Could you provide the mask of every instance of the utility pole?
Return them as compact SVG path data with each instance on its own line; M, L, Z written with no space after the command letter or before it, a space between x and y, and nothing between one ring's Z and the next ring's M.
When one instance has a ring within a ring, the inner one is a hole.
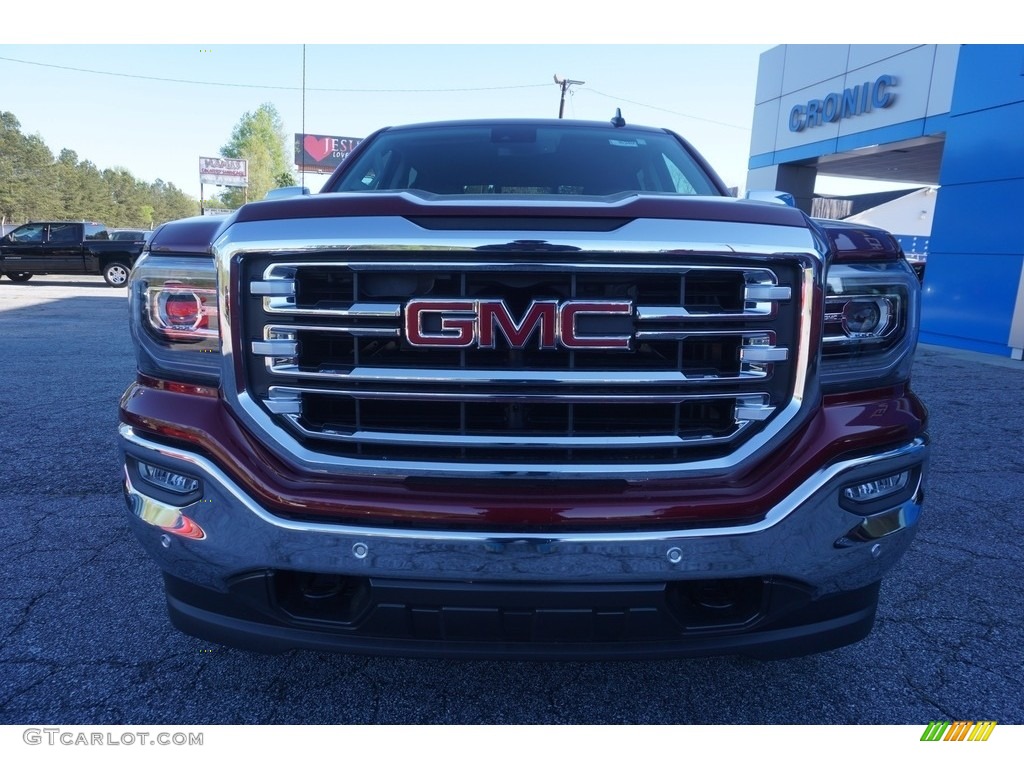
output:
M585 81L574 80L566 78L560 75L556 74L554 76L554 82L560 86L561 95L558 118L562 120L564 113L565 97L568 90L571 86L584 84Z
M305 125L306 111L306 47L303 43L302 50L302 124L301 130L303 137L303 141L305 141L305 133L306 129ZM301 167L300 186L305 188L305 162ZM299 160L303 158L303 154L299 154Z

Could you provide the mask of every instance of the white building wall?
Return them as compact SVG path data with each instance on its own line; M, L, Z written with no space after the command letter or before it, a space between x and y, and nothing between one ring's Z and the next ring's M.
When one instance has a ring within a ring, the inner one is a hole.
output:
M846 218L845 221L882 228L894 234L922 237L930 237L934 215L936 190L933 188L919 189L907 195Z

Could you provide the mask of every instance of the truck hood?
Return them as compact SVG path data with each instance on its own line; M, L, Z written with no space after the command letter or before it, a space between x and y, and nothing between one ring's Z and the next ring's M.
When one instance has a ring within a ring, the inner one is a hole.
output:
M803 212L783 205L745 201L723 197L672 196L623 193L603 197L551 196L437 195L413 191L372 193L332 193L250 203L238 211L236 220L240 222L323 217L368 216L438 217L500 219L506 218L557 219L617 219L660 218L755 223L806 228L808 224Z
M207 255L211 253L210 246L221 230L227 226L233 216L199 216L168 222L157 229L150 241L149 250L158 253L165 253Z
M891 260L898 257L901 253L900 245L890 233L880 228L834 220L820 219L812 219L813 223L823 234L836 258L840 260Z
M603 197L543 196L447 196L405 191L381 193L332 193L250 203L228 216L201 216L169 222L156 231L149 246L154 253L211 255L211 244L234 223L298 219L388 216L401 216L429 229L433 223L448 229L585 229L610 231L634 219L665 219L763 224L813 230L827 239L835 250L852 255L866 252L890 259L899 247L887 232L875 228L849 225L836 221L810 220L802 211L785 205L720 197L676 196L624 193Z

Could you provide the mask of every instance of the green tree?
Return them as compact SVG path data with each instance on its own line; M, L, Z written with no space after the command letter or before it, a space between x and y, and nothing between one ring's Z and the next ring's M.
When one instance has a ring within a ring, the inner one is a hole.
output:
M275 187L282 187L297 186L297 181L291 171L287 171L284 173L280 174L274 179Z
M275 106L265 102L254 112L246 112L235 126L230 141L219 150L224 157L244 159L248 161L248 190L230 188L221 195L227 207L237 208L246 200L252 201L262 199L269 190L279 185L276 181L286 175L294 180L291 174L292 165L287 152L288 144L282 120Z
M0 112L0 223L22 223L32 219L49 218L60 214L60 203L53 187L54 177L54 156L39 135L27 136L20 131L21 126L15 115L9 112Z
M148 227L152 225L151 217L146 217L142 210L148 200L148 186L136 179L130 172L123 168L105 169L102 173L114 210L108 222L113 226L138 227Z
M11 112L0 112L0 224L20 224L31 220L68 219L98 220L115 227L151 227L169 220L198 215L199 202L172 185L159 180L152 184L138 180L125 168L99 170L91 161L81 159L73 149L64 148L56 159L41 137L24 135L16 118Z
M157 224L172 220L194 216L199 214L199 204L197 200L187 195L171 183L158 179L150 187L150 204L154 207L153 220Z
M116 206L109 187L100 171L91 161L85 160L79 161L77 154L72 150L66 148L61 151L56 164L56 185L62 208L62 217L75 220L99 220L109 224L116 213Z

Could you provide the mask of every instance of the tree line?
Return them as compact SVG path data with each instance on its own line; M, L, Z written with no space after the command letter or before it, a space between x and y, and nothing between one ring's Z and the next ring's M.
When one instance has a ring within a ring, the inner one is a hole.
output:
M56 158L39 135L24 135L15 114L0 111L0 224L15 224L44 220L95 220L113 227L152 228L163 222L200 214L199 202L170 183L157 179L153 184L138 180L125 168L99 169L90 161L80 159L72 149L63 149ZM283 122L275 106L265 102L254 111L243 114L220 153L225 157L247 159L249 189L225 188L218 197L207 198L206 207L235 209L247 201L261 200L269 189L295 184Z
M115 227L151 228L166 221L199 214L199 202L172 184L159 179L151 183L138 180L125 168L98 169L92 162L80 159L72 149L63 149L56 157L40 136L24 134L15 114L0 111L0 224L15 224L43 220L96 220Z

